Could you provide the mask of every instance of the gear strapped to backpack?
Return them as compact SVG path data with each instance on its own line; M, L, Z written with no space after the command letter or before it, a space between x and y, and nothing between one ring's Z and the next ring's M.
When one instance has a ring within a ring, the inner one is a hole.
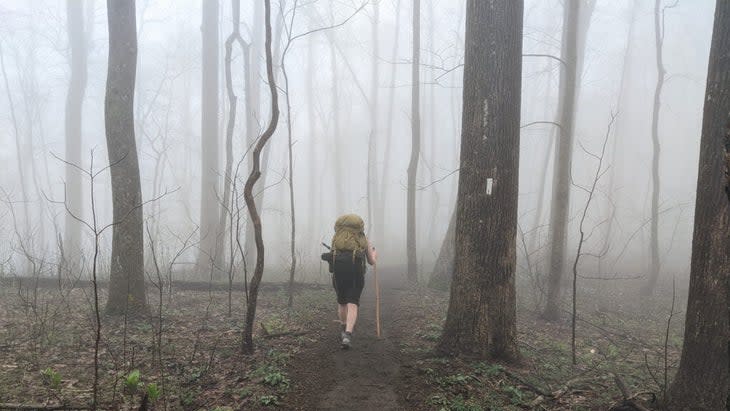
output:
M337 266L345 264L352 265L359 265L363 273L365 272L366 250L368 245L366 237L364 233L364 222L361 217L355 214L346 214L337 219L335 225L335 233L332 239L331 248L330 252L322 254L321 258L329 263L329 272L332 273L337 270Z

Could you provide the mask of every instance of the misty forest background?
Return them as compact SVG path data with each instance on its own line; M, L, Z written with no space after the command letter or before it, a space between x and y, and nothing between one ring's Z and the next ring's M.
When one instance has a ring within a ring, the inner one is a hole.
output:
M576 365L576 311L607 316L623 310L658 314L641 325L652 328L664 357L652 379L663 402L678 359L689 290L702 129L713 31L727 26L727 17L713 1L585 0L499 2L492 21L482 1L317 0L241 1L147 0L108 3L94 0L0 1L0 163L0 276L7 298L6 317L14 313L12 293L48 333L49 304L60 304L93 283L93 294L83 291L93 343L93 406L116 401L116 381L129 377L127 319L141 313L159 318L152 341L163 376L163 315L173 303L173 284L198 284L201 291L224 290L215 309L244 322L243 351L252 354L259 281L289 289L283 305L294 307L294 285L325 289L331 278L320 257L338 215L355 212L365 219L367 236L378 249L379 264L419 293L450 292L452 303L436 315L445 327L434 348L441 352L516 361L514 304L545 321L572 320L572 363ZM113 398L97 398L106 341L101 329L104 314L124 314L123 360L116 366ZM476 210L466 192L457 206L457 194L479 185L464 164L479 160L478 154L504 169L519 164L518 174L487 179L485 194L501 201ZM488 245L480 255L506 277L473 277L475 260L465 255L467 239ZM471 330L454 319L471 316L490 286L502 307L482 318L477 312ZM486 152L469 137L480 127L500 138L518 133L496 152ZM714 227L720 249L727 244L727 207ZM251 211L253 203L261 224L259 255ZM501 195L514 175L516 202ZM727 274L727 256L720 252L714 271ZM471 43L480 65L465 60ZM497 238L495 233L513 233L517 243ZM254 163L262 171L257 183L250 178ZM641 410L639 401L625 394L624 402ZM517 292L502 288L503 281L516 283ZM473 228L489 221L482 237ZM480 40L493 54L479 54ZM719 90L727 90L727 78L721 76ZM198 332L190 363L196 362ZM726 368L719 385L728 388ZM209 320L211 296L203 320ZM516 255L514 274L508 260Z
M295 40L287 54L292 112L295 211L299 217L296 248L304 268L297 273L301 281L325 281L318 268L321 241L329 242L335 217L350 211L364 216L384 264L405 261L406 189L411 140L411 22L409 2L380 2L377 22L372 5L353 16L360 3L318 1L303 7L295 18L294 35L351 19L340 27ZM58 235L65 235L65 210L45 199L63 200L64 184L71 185L61 158L67 161L66 134L81 136L71 150L81 168L88 169L93 149L97 167L107 164L103 115L108 46L104 2L86 2L74 29L81 30L79 54L86 54L86 79L75 79L83 99L79 128L64 132L71 71L71 49L64 3L12 2L3 4L3 57L9 95L2 99L3 163L7 165L0 184L15 209L15 221L6 207L2 227L4 272L22 274L25 269L17 237L25 239L33 256L58 254ZM197 229L199 233L216 232L222 202L225 167L225 133L229 113L225 87L223 43L231 30L230 6L220 4L214 62L201 58L201 2L138 1L138 56L134 108L143 199L166 196L145 206L144 216L161 245ZM653 2L600 2L582 22L583 65L576 105L575 141L590 150L600 146L611 112L618 113L606 160L611 169L601 182L601 196L590 212L594 225L611 216L592 238L589 247L606 255L583 263L587 276L644 276L650 263L648 220L651 216L652 103L656 81ZM703 1L682 3L665 12L664 63L667 71L660 115L661 157L659 245L663 278L687 278L699 142L695 137L700 126L713 3ZM464 2L425 2L422 11L421 69L421 147L417 181L417 237L419 273L426 278L437 257L453 211L456 193L461 120ZM522 129L519 210L520 224L534 251L546 243L550 196L555 126L539 123ZM289 267L288 146L286 127L279 127L263 154L264 172L260 186L265 243L269 251L268 280L284 279ZM247 177L245 158L251 135L260 135L266 125L269 101L264 82L263 30L254 21L253 3L243 2L241 33L251 43L252 108L243 103L245 73L240 48L232 48L232 81L239 100L232 152L241 179ZM556 121L560 61L538 56L524 58L522 124ZM562 7L558 2L527 2L523 53L560 56ZM207 128L201 128L201 62L217 66L217 107ZM98 221L111 221L110 177L106 172L97 178ZM591 159L577 147L573 162L574 182L588 184ZM287 38L276 3L274 7L274 57L278 62ZM199 251L192 247L179 262L179 275L205 279L206 273L190 269ZM81 216L89 215L89 184L80 182ZM81 251L88 260L92 243L89 233L81 229ZM368 168L370 158L374 197L372 210L368 210ZM578 190L572 197L571 224L584 199ZM102 236L102 253L108 253L111 237ZM568 248L575 247L575 235L570 235ZM291 4L282 5L289 16Z

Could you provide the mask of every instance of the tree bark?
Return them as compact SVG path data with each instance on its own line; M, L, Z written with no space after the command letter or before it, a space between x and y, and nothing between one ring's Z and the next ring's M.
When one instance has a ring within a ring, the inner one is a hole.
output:
M686 314L684 341L679 369L669 391L668 408L672 410L698 409L717 410L726 410L730 381L730 236L730 148L730 44L730 3L724 0L717 0L714 27L710 52L700 149L689 293Z
M143 216L139 165L134 130L133 105L135 81L136 54L137 50L135 0L107 0L107 9L109 36L109 52L105 102L105 118L107 149L110 167L113 211L113 228L109 296L105 311L110 314L146 313L146 300L144 279Z
M523 2L519 0L468 0L466 28L461 151L455 234L456 250L455 269L445 327L437 347L443 353L511 361L519 358L516 337L516 303L515 280L520 128Z
M218 97L219 87L219 70L218 31L219 9L218 0L204 0L202 8L202 44L201 145L201 192L200 215L200 232L201 238L198 262L198 270L202 272L220 273L218 261L216 261L216 250L219 234L218 230L219 214L219 181L218 174L219 162L218 123L219 101Z
M561 60L565 63L562 67L560 78L559 110L561 127L554 164L550 225L550 267L546 307L543 316L550 321L560 318L560 305L565 265L565 255L567 243L567 230L570 206L572 156L575 121L575 105L579 87L578 76L582 71L582 58L584 51L586 34L595 0L590 0L584 3L580 0L565 0L564 9Z
M273 69L273 62L271 48L271 22L270 0L265 0L265 49L268 84L271 96L271 119L267 128L257 142L252 154L252 169L244 188L244 196L254 230L254 236L256 248L256 261L253 275L248 290L242 349L245 354L252 354L254 349L253 340L253 329L256 310L258 291L264 268L264 246L262 234L262 225L253 194L253 189L257 181L261 177L260 158L262 151L276 129L279 115L278 96Z
M77 0L67 0L67 25L71 55L70 66L71 72L68 92L66 101L65 124L65 161L82 168L82 115L83 103L87 82L87 42L84 30L83 3ZM81 238L82 226L70 213L66 213L64 231L64 256L66 269L74 272L81 267ZM82 178L80 170L66 163L65 168L66 195L65 199L67 208L77 217L83 220Z
M420 39L420 0L413 0L413 38L411 72L411 128L412 134L410 159L407 171L408 182L407 187L407 257L408 261L407 278L409 282L414 283L418 281L417 247L416 240L416 186L416 181L420 151Z

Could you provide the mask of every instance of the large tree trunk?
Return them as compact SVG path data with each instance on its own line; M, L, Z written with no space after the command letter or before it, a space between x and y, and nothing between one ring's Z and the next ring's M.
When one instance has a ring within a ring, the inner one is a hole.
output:
M270 0L265 0L265 49L268 84L271 96L271 119L268 126L256 144L252 154L252 169L244 188L244 196L254 230L254 236L256 248L256 261L253 275L248 288L242 346L243 353L252 354L254 347L252 338L257 302L258 290L264 270L264 247L261 221L253 194L253 189L257 181L261 177L260 162L261 152L275 131L279 117L278 96L273 69L271 47Z
M658 231L660 182L659 165L661 147L659 139L659 117L661 106L661 95L666 73L663 62L663 24L661 23L663 11L661 7L663 0L656 0L654 12L654 26L656 57L657 81L654 94L652 118L652 179L650 237L650 262L648 282L642 287L641 294L646 295L652 294L659 276L660 266Z
M418 282L418 274L416 232L416 181L420 151L420 52L420 0L413 0L413 32L411 84L411 126L412 134L410 159L407 172L407 227L406 231L407 239L407 257L408 261L407 276L409 282Z
M578 76L582 71L582 59L586 34L595 0L591 0L584 3L580 0L567 0L564 5L561 59L563 63L560 78L559 112L561 129L554 163L550 226L550 270L548 280L547 300L544 317L549 320L557 320L560 316L560 306L562 282L565 269L565 255L567 243L567 234L570 206L571 172L575 119L575 104L578 92Z
M456 243L455 269L446 321L438 347L439 351L452 354L514 360L519 357L516 338L516 304L515 281L520 126L522 29L523 5L522 0L496 0L488 3L481 0L468 0L466 28L461 151L455 239Z
M109 39L109 52L105 104L105 118L107 146L111 178L113 209L113 228L109 296L106 307L106 313L113 314L140 313L146 311L146 302L144 276L143 221L142 199L138 156L134 132L133 104L135 81L135 67L137 47L135 13L135 0L107 0Z
M690 284L682 355L678 371L669 392L669 408L673 410L697 409L716 410L726 410L730 382L730 234L730 142L730 38L730 2L719 0L716 3L715 20L710 53L701 141L692 252Z
M82 139L82 109L87 81L87 43L84 31L83 4L80 0L67 0L67 22L71 59L70 63L71 73L69 87L66 101L65 124L65 159L69 164L65 165L66 199L66 206L70 212L66 212L65 221L63 246L66 269L74 272L81 267L81 223L76 218L83 219L82 179L80 171L74 165L79 167L83 166L81 149Z
M219 214L219 180L218 176L219 162L218 108L219 103L218 94L219 89L218 78L219 65L218 36L218 29L219 9L218 0L204 0L202 10L202 46L201 145L201 192L200 215L200 233L201 237L200 252L198 259L198 270L202 272L209 270L220 273L216 267L220 267L216 258L216 250L219 234L218 230Z
M442 290L448 290L451 283L454 269L455 247L456 210L454 210L451 218L436 262L428 284L430 288Z

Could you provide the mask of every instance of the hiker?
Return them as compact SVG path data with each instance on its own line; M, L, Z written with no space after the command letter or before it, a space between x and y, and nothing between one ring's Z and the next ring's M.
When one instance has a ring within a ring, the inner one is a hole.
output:
M377 255L375 248L368 241L364 233L364 222L360 216L353 214L348 214L337 218L335 225L335 233L332 240L330 252L322 255L322 259L328 261L330 267L330 271L333 275L332 281L337 297L339 319L342 325L341 336L341 344L343 349L349 348L352 340L352 334L357 319L360 296L364 287L364 275L366 271L366 261L371 265L376 265Z

